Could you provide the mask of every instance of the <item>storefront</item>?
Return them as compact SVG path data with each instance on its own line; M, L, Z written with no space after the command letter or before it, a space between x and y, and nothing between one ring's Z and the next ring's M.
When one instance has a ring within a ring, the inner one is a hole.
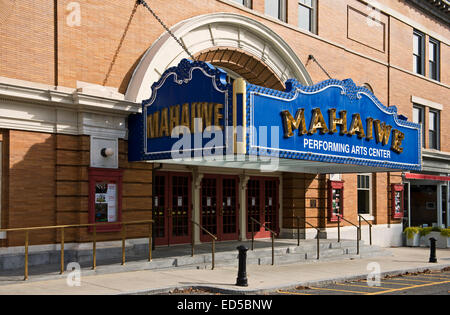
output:
M192 238L203 243L209 239L204 230L197 228L197 224L218 237L219 241L248 239L254 231L256 239L271 237L267 228L278 233L290 226L286 222L288 210L282 208L282 200L305 198L306 194L292 196L284 195L283 182L288 173L314 174L421 170L421 127L398 114L395 107L387 108L367 89L357 86L351 81L330 80L311 86L303 86L295 80L287 81L286 92L252 85L237 77L232 84L227 83L227 73L205 62L184 60L177 67L169 68L153 86L150 99L143 101L142 114L133 114L129 120L129 161L135 163L160 163L160 169L154 175L153 215L157 223L155 228L157 244L188 243ZM344 180L328 180L329 189L323 191L327 204L327 219L330 223L352 211L346 209L343 200ZM401 220L403 216L403 184L391 184L392 220ZM290 214L293 221L298 217L294 214Z

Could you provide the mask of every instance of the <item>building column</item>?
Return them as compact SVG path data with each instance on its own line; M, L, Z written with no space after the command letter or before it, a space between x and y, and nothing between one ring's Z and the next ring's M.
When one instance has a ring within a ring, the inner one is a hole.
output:
M200 203L201 205L200 194L201 184L203 177L204 174L199 174L198 169L194 169L193 171L193 175L192 196L193 204L192 219L196 222L200 224ZM194 244L200 244L200 228L195 224L193 224L192 231L194 240Z
M437 186L437 224L439 228L441 227L443 223L442 220L443 211L442 206L442 183L438 183Z
M240 179L239 184L239 203L240 207L239 212L239 229L240 233L239 238L240 241L244 241L248 238L246 237L247 225L247 205L246 201L247 195L247 184L250 178L249 176L245 175L240 175L239 178Z

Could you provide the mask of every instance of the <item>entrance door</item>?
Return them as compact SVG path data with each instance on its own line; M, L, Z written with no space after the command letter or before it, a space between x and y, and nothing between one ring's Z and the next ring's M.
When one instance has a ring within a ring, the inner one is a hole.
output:
M247 238L251 238L252 234L252 228L255 233L255 238L266 238L270 237L270 232L266 230L258 224L252 221L251 218L255 219L277 233L278 231L278 214L279 204L278 195L279 182L278 178L259 178L255 177L250 179L247 186Z
M238 239L238 216L239 212L238 195L238 178L234 176L206 175L202 178L201 195L201 203L200 208L201 216L201 220L200 224L211 233L217 236L219 241L230 240L234 240ZM212 240L205 231L200 231L200 238L202 242L208 242Z
M191 184L190 186L191 179L189 174L175 173L161 173L155 174L155 194L153 198L153 217L155 221L155 229L154 233L156 245L163 245L187 243L191 242Z

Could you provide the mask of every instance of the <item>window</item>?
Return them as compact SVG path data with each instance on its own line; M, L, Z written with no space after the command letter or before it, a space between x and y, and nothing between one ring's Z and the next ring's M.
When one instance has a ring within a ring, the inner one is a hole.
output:
M371 174L360 174L362 175L357 175L357 194L358 210L358 214L371 214L371 208L372 204L371 197Z
M252 0L231 0L238 3L246 7L251 8L252 8Z
M425 137L424 118L424 108L416 105L414 105L413 108L413 122L421 125L422 129L422 147L425 147Z
M431 79L439 81L440 79L440 46L439 42L431 38L430 37L429 46L429 76Z
M439 150L440 148L440 141L439 128L440 130L439 121L439 112L430 110L429 113L429 148Z
M425 73L425 62L424 55L425 57L424 48L425 38L424 34L421 33L417 31L414 31L413 38L413 72L422 75L426 74Z
M312 32L315 32L315 14L316 0L299 0L298 7L298 24L299 28Z
M284 0L265 0L265 14L273 17L282 21L286 21L286 1Z

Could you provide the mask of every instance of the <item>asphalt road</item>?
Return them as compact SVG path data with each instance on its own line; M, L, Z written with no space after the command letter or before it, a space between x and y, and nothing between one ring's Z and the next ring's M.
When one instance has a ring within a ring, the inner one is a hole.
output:
M340 283L317 287L302 287L291 290L280 290L273 294L288 295L450 295L450 271L445 271L441 272L430 272L418 274L414 274L378 279L363 280L350 282Z

